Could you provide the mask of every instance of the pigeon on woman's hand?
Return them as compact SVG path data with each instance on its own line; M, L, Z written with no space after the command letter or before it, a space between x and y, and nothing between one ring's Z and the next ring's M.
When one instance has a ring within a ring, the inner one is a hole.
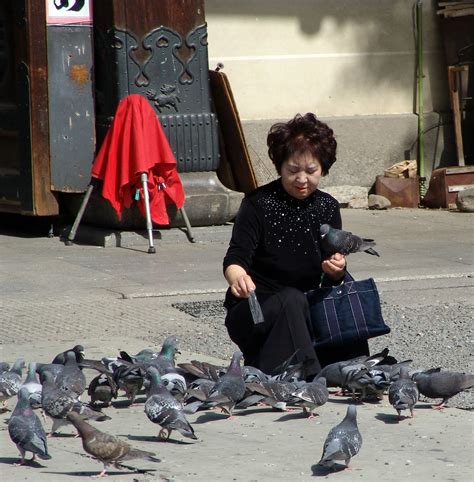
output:
M336 253L340 253L344 255L357 252L365 252L369 254L379 256L379 255L373 248L376 244L374 240L370 239L365 239L351 233L351 232L333 228L327 224L320 225L321 245L323 251L326 256L329 256Z

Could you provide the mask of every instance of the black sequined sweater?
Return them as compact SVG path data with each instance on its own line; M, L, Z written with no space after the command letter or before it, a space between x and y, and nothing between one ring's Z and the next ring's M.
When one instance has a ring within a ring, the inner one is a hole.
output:
M305 199L300 201L285 192L280 178L255 190L244 198L236 218L228 250L224 259L224 271L229 265L236 264L244 268L256 284L258 297L271 294L286 286L294 287L306 292L319 286L322 272L321 263L325 256L321 251L319 226L326 223L337 229L342 227L339 203L330 195L318 190ZM228 309L238 300L227 290L225 305Z

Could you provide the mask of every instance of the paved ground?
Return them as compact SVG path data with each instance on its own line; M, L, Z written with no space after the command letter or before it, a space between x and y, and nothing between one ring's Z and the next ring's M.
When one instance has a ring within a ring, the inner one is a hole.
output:
M128 248L106 248L77 244L68 248L56 237L50 238L29 227L26 219L21 229L6 222L0 230L0 273L1 289L0 360L12 362L20 355L28 361L48 361L58 352L78 342L83 343L90 358L116 354L118 349L126 349L133 353L145 347L159 347L166 334L178 332L184 349L180 360L209 358L226 364L233 347L226 339L222 326L210 325L174 308L173 303L222 299L225 286L220 265L227 246L231 227L195 229L197 243L191 245L183 232L165 232L155 255L147 255L145 239L140 246L133 242ZM323 442L328 430L343 417L348 400L333 397L319 411L320 419L306 420L299 412L284 414L262 408L247 410L230 420L214 412L199 412L190 417L200 441L190 443L177 434L169 444L155 441L158 429L147 420L141 402L134 407L125 407L122 398L116 406L105 410L113 419L96 426L100 429L123 437L138 447L156 452L163 460L160 464L131 460L130 465L155 471L145 474L113 471L108 480L308 480L320 476L338 480L471 480L473 469L473 411L450 408L438 413L420 402L414 419L396 423L394 410L386 403L364 405L358 408L359 424L364 440L362 451L353 461L351 470L328 475L314 467L320 456ZM358 255L350 256L350 270L356 278L372 276L376 279L383 301L405 307L452 303L472 308L474 304L474 215L445 211L395 209L387 212L343 210L345 228L376 239L380 258ZM101 465L84 456L80 441L68 435L50 440L51 460L25 467L13 467L17 453L3 423L0 427L0 475L2 480L54 481L83 480L101 470ZM471 356L466 362L466 371L473 371ZM3 422L9 418L7 412L0 415Z

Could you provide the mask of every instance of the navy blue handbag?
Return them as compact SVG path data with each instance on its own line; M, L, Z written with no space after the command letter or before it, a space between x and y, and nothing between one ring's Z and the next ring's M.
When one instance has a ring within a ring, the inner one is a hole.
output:
M389 333L390 329L384 322L382 315L379 295L373 278L357 281L347 272L341 285L324 287L307 292L306 296L309 304L315 348L346 344L379 336Z

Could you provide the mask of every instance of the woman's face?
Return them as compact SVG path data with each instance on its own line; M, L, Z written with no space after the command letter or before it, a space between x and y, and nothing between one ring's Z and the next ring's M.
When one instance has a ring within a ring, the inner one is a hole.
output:
M293 197L297 199L305 199L317 189L322 175L322 168L320 162L309 153L297 154L287 160L282 164L281 173L282 184L286 192Z

